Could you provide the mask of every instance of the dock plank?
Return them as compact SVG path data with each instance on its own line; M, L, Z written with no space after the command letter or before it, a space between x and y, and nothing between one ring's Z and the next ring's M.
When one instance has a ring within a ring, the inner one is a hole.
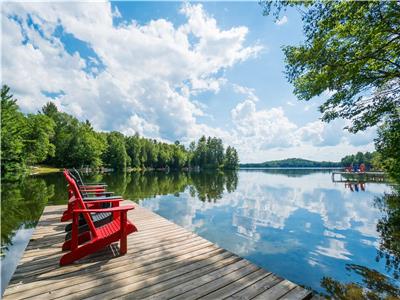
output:
M134 204L136 208L128 213L128 218L137 226L139 231L128 236L128 254L119 257L119 247L116 243L69 266L59 267L59 260L62 255L61 246L65 237L64 228L66 224L59 221L65 205L47 206L42 215L27 247L8 286L3 295L3 299L54 299L58 298L69 299L110 299L114 298L139 299L221 299L225 298L238 299L279 299L306 299L312 295L309 291L289 281L279 277L226 250L146 209ZM133 203L125 200L124 205Z
M242 300L251 299L257 296L267 290L271 288L275 285L282 281L283 279L272 274L269 275L252 284L247 286L243 289L236 293L235 293L225 299L240 299Z
M284 295L281 299L282 300L295 300L309 298L311 297L311 292L299 286L297 286L288 293Z
M248 275L221 288L200 298L201 299L205 300L224 299L236 293L250 285L254 283L271 274L270 272L266 272L260 269Z
M287 280L283 280L277 284L260 294L253 298L255 300L276 299L280 298L295 288L296 288L296 284L293 283Z

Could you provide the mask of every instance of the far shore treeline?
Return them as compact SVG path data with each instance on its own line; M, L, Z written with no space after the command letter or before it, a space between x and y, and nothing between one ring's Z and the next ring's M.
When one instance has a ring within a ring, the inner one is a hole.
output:
M363 163L368 169L379 170L383 170L382 161L379 152L373 151L375 152L358 152L354 155L348 155L342 158L340 162L326 161L314 161L305 159L297 158L292 158L280 160L267 161L262 163L250 163L240 164L240 167L247 168L338 168L354 166L359 166Z
M196 142L191 142L188 148L178 141L172 144L142 137L137 134L130 136L126 136L119 132L98 132L94 130L89 120L82 122L76 118L66 113L58 111L54 103L49 102L36 114L24 115L20 110L8 87L4 85L1 90L1 131L2 135L1 152L2 163L1 170L3 174L24 172L28 166L40 164L57 167L89 167L94 168L107 167L115 170L134 169L179 169L188 168L211 169L237 169L239 161L236 149L230 146L225 149L221 139L213 137L202 137Z

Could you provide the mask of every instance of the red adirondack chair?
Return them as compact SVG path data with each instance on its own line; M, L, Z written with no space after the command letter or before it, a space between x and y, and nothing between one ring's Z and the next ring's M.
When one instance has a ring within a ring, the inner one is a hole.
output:
M127 251L127 235L138 230L127 218L127 214L128 210L134 209L134 205L129 205L117 207L103 208L88 208L81 196L75 181L64 170L64 174L74 194L73 196L72 211L73 218L71 239L66 241L61 249L70 251L61 257L60 262L61 266L69 264L101 249L111 244L120 240L120 255L124 255ZM101 227L96 228L91 218L90 213L102 213L105 212L113 212L113 221ZM90 230L83 233L79 234L79 214L83 214ZM116 200L109 200L105 199L95 201L98 203L112 203Z
M83 200L89 203L89 208L102 208L100 204L94 201L106 199L109 200L116 200L123 201L122 196L110 196L111 193L105 191L105 185L93 186L88 187L83 185L79 186L77 184L78 190ZM73 189L70 184L68 187L68 197L69 199L67 209L63 213L61 219L61 223L72 219L72 205L74 201L74 193ZM68 170L64 170L64 175L68 182L67 175L76 183L75 177L72 177ZM118 203L114 201L113 206L116 207Z
M87 208L104 208L115 207L119 205L119 201L123 201L122 196L111 196L108 194L103 193L99 194L96 193L96 197L90 194L82 192L80 188L83 184L83 180L82 180L78 171L74 169L72 170L65 170L66 175L67 174L74 180L78 187L80 195L81 195L85 203ZM90 213L93 222L96 228L103 226L112 221L114 216L112 212L104 212L100 213ZM67 221L72 219L72 211L73 203L75 199L73 195L73 191L71 186L69 186L69 197L68 208L63 214L61 221ZM79 234L90 230L88 225L82 213L79 217ZM70 240L72 235L72 223L68 223L65 228L66 233L65 240ZM105 195L107 200L118 200L111 203L97 203L93 200L104 200ZM107 185L101 184L105 186Z

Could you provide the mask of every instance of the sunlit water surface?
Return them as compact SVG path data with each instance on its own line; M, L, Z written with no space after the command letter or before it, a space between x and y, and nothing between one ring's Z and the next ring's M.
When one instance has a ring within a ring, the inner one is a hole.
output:
M382 274L390 282L396 284L392 269L385 267L385 259L376 259L381 239L376 227L384 212L376 204L376 199L391 191L391 187L385 184L372 183L350 188L343 183L332 183L330 171L294 170L258 170L233 173L203 173L199 174L175 173L117 174L97 175L94 179L109 183L109 188L172 221L274 273L319 292L325 292L322 282L323 277L343 283L352 282L362 283L366 276L364 271L375 270ZM21 256L35 225L46 203L55 204L66 203L65 183L61 174L30 178L27 183L14 185L14 192L2 195L2 222L7 227L2 232L3 255L2 264L2 292L6 286ZM30 204L28 211L23 206L27 200Z

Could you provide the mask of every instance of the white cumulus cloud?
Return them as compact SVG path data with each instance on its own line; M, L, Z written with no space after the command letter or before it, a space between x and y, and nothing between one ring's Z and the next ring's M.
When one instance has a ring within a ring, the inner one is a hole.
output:
M343 128L342 123L328 124L317 121L300 126L289 119L282 107L257 108L266 102L259 99L255 89L229 82L225 75L225 71L257 56L264 47L256 43L248 44L247 39L249 30L245 25L223 29L219 26L217 20L206 12L201 4L182 4L180 12L185 19L179 26L163 18L152 20L145 24L139 24L134 20L122 20L121 12L108 1L98 3L2 3L2 82L10 86L23 112L37 112L47 101L53 101L61 110L74 115L82 120L89 119L97 130L118 130L128 134L138 133L147 137L168 141L180 140L188 143L204 134L221 137L225 143L237 147L242 161L260 161L304 154L309 158L328 157L332 159L349 151L370 150L374 129L365 135L336 134ZM216 93L224 86L245 97L233 107L226 108L231 118L227 127L216 127L200 121L204 117L214 118L197 96L206 91ZM282 25L289 20L284 16L276 25ZM333 147L341 145L340 152Z
M251 139L246 144L256 144L255 147L262 149L277 147L287 147L293 144L294 137L293 134L296 127L285 115L283 109L279 107L270 109L257 110L255 102L249 99L247 99L240 103L231 111L232 119L238 134L238 139ZM255 143L251 141L258 141Z
M11 86L23 110L29 112L36 111L50 100L43 92L64 92L53 100L60 109L83 119L89 119L98 130L122 130L128 133L138 132L145 135L170 140L195 138L208 131L207 126L198 122L196 117L204 114L200 105L196 103L195 95L202 91L216 92L226 81L222 71L255 56L263 48L259 45L244 45L249 30L243 26L223 30L219 28L216 20L205 12L201 4L193 5L183 3L181 11L187 21L178 27L166 19L153 20L143 25L138 25L135 21L113 24L113 18L121 18L121 13L108 2L99 3L8 3L3 5L3 82ZM75 41L69 43L84 43L93 53L93 57L86 57L82 51L72 50L63 42L62 35L67 35ZM63 31L58 36L56 31Z

